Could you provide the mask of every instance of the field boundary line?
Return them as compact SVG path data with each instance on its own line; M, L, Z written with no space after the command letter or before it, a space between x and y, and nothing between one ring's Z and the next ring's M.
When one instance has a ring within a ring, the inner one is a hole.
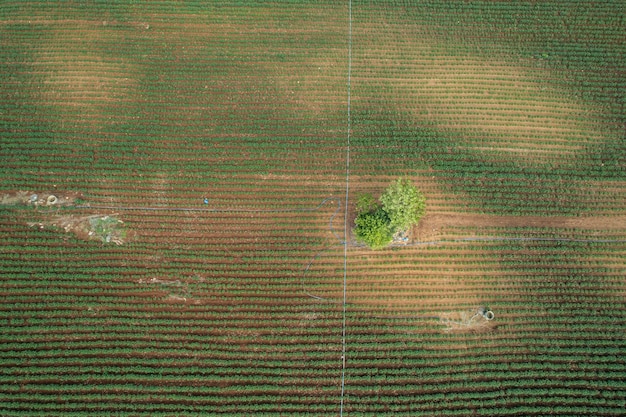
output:
M326 247L316 252L307 265L303 271L301 278L301 284L303 293L311 298L321 301L338 304L341 303L341 300L337 299L328 298L316 295L307 290L305 283L306 276L309 272L311 267L315 261L322 257L325 253L332 249L340 246L344 246L343 242L332 246Z
M100 205L89 205L73 206L68 208L81 209L106 209L115 210L138 211L161 211L194 212L217 213L284 213L307 212L313 212L319 210L323 205L329 201L335 201L338 205L337 212L340 208L341 204L339 197L326 197L317 206L311 207L305 207L286 209L256 209L222 208L205 208L183 207L162 207L140 206L122 206ZM331 221L334 216L333 214ZM333 231L331 226L331 231Z
M348 243L347 238L347 204L345 204L344 211L344 219L345 223L343 240L338 236L332 224L334 219L341 208L341 201L339 197L329 197L322 200L317 206L287 209L245 209L227 208L223 209L201 208L167 207L131 206L91 205L72 206L67 209L100 209L134 211L164 211L187 212L224 213L284 213L313 212L318 210L329 201L333 201L337 203L337 208L331 216L329 223L329 230L341 245L349 245L355 247L366 247L365 245L353 244ZM518 241L540 241L563 242L598 243L626 243L626 239L593 239L571 238L529 237L466 237L468 238L448 239L444 239L428 241L418 241L406 244L392 244L391 247L409 247L423 245L436 245L448 243L471 242Z
M528 242L538 241L559 242L597 243L626 243L626 239L587 239L573 238L523 237L486 237L482 238L478 237L467 237L469 238L448 239L429 241L419 241L407 244L390 245L393 247L411 247L423 245L436 245L448 243L479 242L515 241ZM366 247L363 245L358 245L361 247Z
M344 256L343 279L342 321L342 350L341 361L342 365L341 378L341 390L339 416L343 417L345 390L346 352L346 312L347 290L347 261L348 239L348 212L350 177L350 164L351 116L351 80L352 58L352 0L348 0L348 58L347 81L347 132L346 155L346 174L345 187L344 210Z

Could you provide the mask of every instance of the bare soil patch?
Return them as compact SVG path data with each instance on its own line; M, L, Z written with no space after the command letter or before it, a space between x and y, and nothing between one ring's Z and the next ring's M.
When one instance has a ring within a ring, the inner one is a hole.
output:
M494 322L495 315L491 312L481 312L481 306L477 310L472 310L448 312L439 313L439 321L444 327L443 331L449 333L486 333L495 331L497 327L496 322ZM490 313L492 315L486 315Z
M567 217L515 216L500 216L465 213L454 213L438 214L434 213L425 215L417 226L415 238L420 241L427 241L441 237L442 230L448 227L524 227L547 228L565 228L587 230L610 230L615 231L626 230L626 216L601 216Z
M82 240L95 240L107 243L123 244L129 236L128 231L123 221L114 215L97 214L88 216L77 214L58 214L61 207L72 207L78 205L83 197L82 193L60 190L51 192L13 191L3 193L0 197L0 205L17 207L18 206L29 206L35 209L31 215L24 216L26 224L31 227L36 227L40 229L51 227L63 229L67 233L72 233Z
M41 229L48 227L54 227L62 229L67 233L72 233L81 239L100 241L104 243L114 243L118 245L125 243L129 235L123 221L112 215L102 215L98 214L89 216L69 215L54 216L46 215L39 221L26 223L32 227L37 227Z
M482 277L480 282L475 280L476 271L468 270L463 258L459 257L456 248L447 248L437 247L435 251L426 250L422 247L413 246L377 251L361 248L351 250L349 256L349 297L352 303L371 307L382 313L409 315L436 315L445 311L454 311L480 305L484 302L483 298ZM481 273L487 277L492 275L496 277L500 275L500 270L486 270ZM480 257L481 253L471 254Z
M35 207L47 207L70 206L74 205L78 199L82 198L82 194L77 192L55 190L53 191L13 191L5 192L0 195L0 205L13 206L27 205Z
M352 304L375 316L406 319L408 324L421 323L444 333L473 334L494 332L498 326L507 325L510 317L499 314L495 305L495 320L488 320L474 314L476 306L516 295L506 295L516 291L510 271L503 269L498 252L468 247L462 244L452 243L448 245L417 245L380 251L373 251L362 248L350 249L348 276L348 298ZM604 231L614 236L626 230L626 216L547 217L531 216L500 216L440 211L427 213L413 232L412 243L433 242L446 238L451 229L458 228L462 234L464 228L468 228L468 235L480 230L531 228L550 230L561 229L575 237L580 229L581 237L597 233L600 239Z

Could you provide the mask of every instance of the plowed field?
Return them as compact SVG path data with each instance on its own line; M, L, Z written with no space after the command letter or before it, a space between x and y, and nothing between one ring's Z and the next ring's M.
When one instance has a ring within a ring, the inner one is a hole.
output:
M626 407L626 146L624 9L622 2L518 1L175 2L167 0L147 5L121 0L106 2L9 1L0 6L0 410L1 416L329 416L443 416L620 415ZM372 252L353 238L354 203L362 192L378 195L399 176L409 177L427 197L427 213L406 241Z

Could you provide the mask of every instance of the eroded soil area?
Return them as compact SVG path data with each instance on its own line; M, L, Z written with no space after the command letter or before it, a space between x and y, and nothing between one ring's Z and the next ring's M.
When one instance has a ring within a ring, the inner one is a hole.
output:
M571 217L559 216L551 217L529 216L501 216L464 213L427 214L420 221L416 229L414 237L420 241L427 241L441 238L444 228L457 227L470 227L474 228L493 227L500 227L523 228L521 227L572 229L591 230L604 230L613 231L626 230L626 216L601 216Z
M46 207L69 206L75 205L82 198L82 194L77 192L65 191L23 191L13 191L3 192L0 196L0 205L11 206L29 205L35 207Z
M2 193L0 197L0 205L10 207L22 207L27 206L32 207L33 211L26 210L23 214L24 223L31 227L35 227L40 229L51 228L61 229L68 233L72 233L80 239L85 240L93 240L120 245L125 242L129 234L124 222L115 215L101 214L86 215L58 210L62 208L71 208L82 204L82 194L77 192L55 190L54 192L12 191Z

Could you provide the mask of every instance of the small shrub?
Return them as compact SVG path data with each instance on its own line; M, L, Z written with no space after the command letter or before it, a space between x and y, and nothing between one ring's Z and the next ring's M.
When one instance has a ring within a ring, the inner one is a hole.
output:
M382 249L391 243L393 238L393 234L390 228L390 221L388 216L380 207L372 211L361 213L355 220L356 228L355 226L354 232L357 238L360 242L364 243L372 249Z
M380 198L379 205L371 194L363 194L358 197L356 207L357 216L355 220L355 227L354 232L358 241L366 244L372 249L381 249L392 243L394 234L407 231L411 227L417 224L420 218L424 215L426 200L424 196L410 180L401 178L389 185Z

